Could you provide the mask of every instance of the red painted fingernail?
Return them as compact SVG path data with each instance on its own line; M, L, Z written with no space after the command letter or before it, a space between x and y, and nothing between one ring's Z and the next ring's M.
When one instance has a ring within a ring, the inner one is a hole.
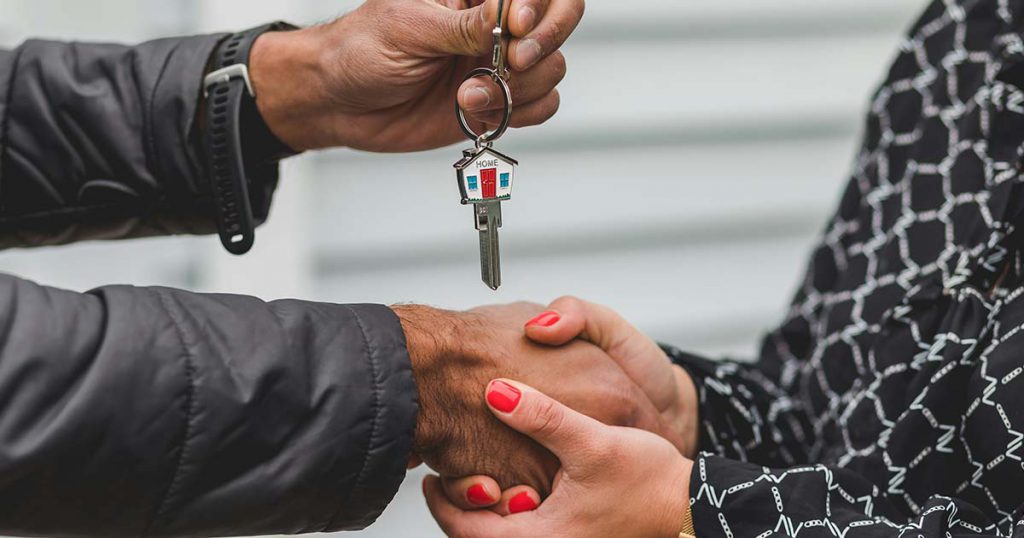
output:
M526 323L526 327L532 326L549 327L557 323L562 318L557 312L549 311L541 314Z
M469 488L466 493L467 500L473 505L482 506L486 506L491 504L494 502L490 496L482 485L477 484Z
M521 398L521 394L520 390L502 381L493 381L488 390L486 398L489 404L496 409L505 413L510 413L515 410Z
M513 514L527 511L531 511L537 508L537 504L527 492L522 492L510 498L508 505L509 512Z

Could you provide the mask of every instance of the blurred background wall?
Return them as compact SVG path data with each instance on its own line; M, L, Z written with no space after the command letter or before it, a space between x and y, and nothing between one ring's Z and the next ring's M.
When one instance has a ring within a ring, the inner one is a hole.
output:
M752 357L759 335L779 318L800 276L809 249L837 200L856 147L862 110L923 0L590 0L583 25L564 50L570 65L560 114L545 127L510 132L498 146L521 161L514 199L504 207L503 250L504 288L493 294L479 281L476 237L470 209L459 205L451 164L460 156L459 147L411 155L384 156L337 150L298 157L285 164L282 183L269 223L259 231L255 252L240 259L225 254L214 237L147 240L0 253L0 269L47 284L81 290L108 283L159 284L205 291L232 291L267 298L293 297L336 302L415 302L455 308L524 299L546 302L566 292L610 304L655 337L704 354ZM29 37L132 42L159 36L245 28L274 18L307 24L330 19L360 4L351 0L0 0L0 46L10 47ZM417 471L376 526L359 536L439 536L420 499Z

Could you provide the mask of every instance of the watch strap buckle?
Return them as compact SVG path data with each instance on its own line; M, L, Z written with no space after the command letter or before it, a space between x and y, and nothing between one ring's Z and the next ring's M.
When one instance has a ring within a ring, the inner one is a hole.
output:
M211 72L204 77L203 84L203 92L204 98L208 97L211 90L216 85L229 82L234 79L239 78L243 80L246 88L250 96L255 98L255 92L250 78L248 66L242 63L237 63Z

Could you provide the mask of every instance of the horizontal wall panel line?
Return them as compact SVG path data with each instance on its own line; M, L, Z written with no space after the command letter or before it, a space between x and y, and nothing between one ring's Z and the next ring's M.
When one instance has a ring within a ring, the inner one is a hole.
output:
M824 224L822 214L800 208L783 208L778 212L727 219L700 225L690 222L663 223L582 231L567 230L549 234L518 238L502 244L503 254L509 258L552 258L599 254L619 255L633 251L666 248L676 249L706 245L738 244L795 238L810 237ZM352 250L320 252L315 259L314 270L319 277L411 267L422 268L465 263L465 253L475 251L467 248L467 242L475 240L471 229L458 241L447 240L411 245L386 245L373 252L359 252L354 244Z
M657 122L641 128L611 124L604 128L541 126L509 133L497 146L513 156L520 152L549 153L595 150L621 150L623 159L630 156L624 151L637 148L693 147L735 144L770 143L834 140L846 140L860 133L860 121L851 115L816 116L807 118L795 117L791 119L774 118L768 119L752 119L748 122L726 121L678 122ZM359 158L378 159L378 154L347 150L321 153L317 158L322 160L319 165L327 167Z
M685 42L807 40L822 40L848 36L861 37L876 36L888 39L910 25L912 20L906 17L906 9L874 10L868 11L851 9L840 13L815 14L775 16L760 14L756 17L739 14L735 17L687 18L662 18L614 20L605 19L585 20L572 40L572 44L585 44L589 42L629 41L638 42ZM666 57L666 65L671 65L671 59Z
M603 128L588 127L545 130L542 126L526 132L523 136L511 136L503 143L511 150L559 152L580 149L618 149L687 146L699 146L764 142L795 141L847 138L858 133L859 123L847 116L835 117L818 116L811 118L752 120L748 122L727 121L717 122L665 122L653 123L642 128L623 128L613 124Z
M755 313L739 312L727 319L717 319L696 325L685 319L644 325L640 329L665 343L685 350L733 348L739 347L749 349L748 354L728 357L743 361L749 361L755 358L751 354L757 349L759 341L773 326L783 318L785 304L779 304L777 309L770 310L760 309ZM796 288L796 280L794 280L794 291ZM679 308L687 308L683 305Z

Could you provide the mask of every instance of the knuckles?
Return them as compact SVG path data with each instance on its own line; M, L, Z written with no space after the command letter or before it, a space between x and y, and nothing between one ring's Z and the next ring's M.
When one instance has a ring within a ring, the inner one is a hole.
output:
M563 53L558 51L552 55L553 68L556 84L564 80L567 74L567 61Z
M529 407L526 413L529 431L537 437L544 438L549 438L557 435L562 431L565 419L565 415L562 409L550 398L542 398Z

